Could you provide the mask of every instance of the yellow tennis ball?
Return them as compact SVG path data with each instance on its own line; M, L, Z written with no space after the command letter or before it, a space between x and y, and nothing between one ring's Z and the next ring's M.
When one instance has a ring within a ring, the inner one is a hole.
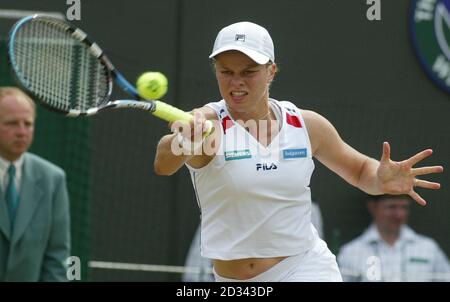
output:
M168 81L165 75L160 72L145 72L138 77L136 85L139 94L142 98L147 99L156 99L160 98L166 94L168 87Z

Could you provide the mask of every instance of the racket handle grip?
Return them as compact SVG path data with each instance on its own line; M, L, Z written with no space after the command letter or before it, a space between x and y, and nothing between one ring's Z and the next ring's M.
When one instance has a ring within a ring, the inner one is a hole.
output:
M166 103L159 101L155 101L156 109L151 113L159 118L169 122L179 121L179 120L183 121L190 122L193 118L192 114L188 113ZM208 120L204 123L207 129L203 134L205 137L210 135L213 128L212 122Z

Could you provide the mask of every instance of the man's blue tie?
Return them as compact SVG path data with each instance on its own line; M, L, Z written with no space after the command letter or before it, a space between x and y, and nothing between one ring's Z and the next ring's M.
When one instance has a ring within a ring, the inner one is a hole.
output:
M15 165L11 164L8 168L8 185L7 185L5 197L8 208L9 213L12 226L14 221L18 202L18 196L16 187L15 182L15 176L16 170Z

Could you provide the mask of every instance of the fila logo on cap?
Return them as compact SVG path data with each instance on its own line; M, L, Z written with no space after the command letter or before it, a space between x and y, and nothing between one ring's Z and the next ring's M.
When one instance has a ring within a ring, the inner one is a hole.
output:
M235 41L245 42L245 40L246 36L243 34L236 34L235 39Z
M274 47L273 42L267 30L261 26L251 22L244 21L232 24L221 29L215 40L212 53L210 54L209 58L214 58L219 54L226 51L235 50L243 53L260 65L266 64L270 61L275 62Z

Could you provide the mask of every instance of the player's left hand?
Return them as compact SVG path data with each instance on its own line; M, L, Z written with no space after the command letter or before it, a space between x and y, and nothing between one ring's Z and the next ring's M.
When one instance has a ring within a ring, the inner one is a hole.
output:
M406 194L412 197L415 201L421 205L426 205L426 201L414 190L415 187L419 187L429 189L439 189L441 184L427 181L416 178L417 176L443 172L443 166L436 166L413 168L414 165L431 155L434 152L430 149L428 149L420 152L406 160L398 162L392 161L390 158L390 147L389 143L385 142L383 144L383 152L377 172L378 179L380 188L384 193L393 195Z

